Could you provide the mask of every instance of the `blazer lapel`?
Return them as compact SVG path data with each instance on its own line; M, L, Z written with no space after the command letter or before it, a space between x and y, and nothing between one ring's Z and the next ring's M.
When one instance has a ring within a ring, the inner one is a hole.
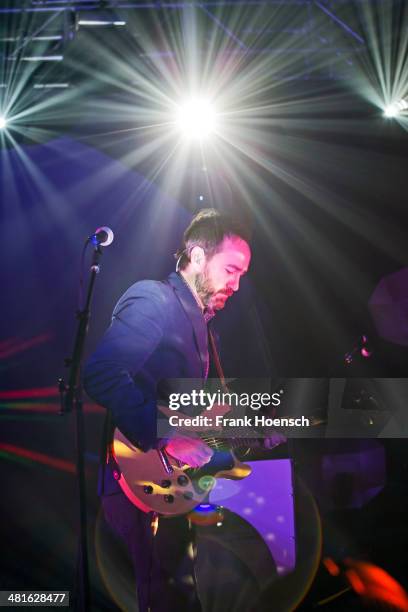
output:
M169 284L173 287L176 296L181 304L182 307L193 328L196 348L200 359L203 379L207 372L208 357L208 345L207 326L198 305L195 300L193 295L184 282L177 273L171 273L168 279Z

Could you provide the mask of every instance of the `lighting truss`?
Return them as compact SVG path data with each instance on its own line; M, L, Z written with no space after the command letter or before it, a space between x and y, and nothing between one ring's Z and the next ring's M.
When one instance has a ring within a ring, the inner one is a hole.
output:
M345 7L368 1L376 3L385 0L332 0L330 5L320 0L220 0L188 2L171 1L155 2L151 0L137 2L129 0L107 0L103 3L95 0L33 0L29 1L17 0L7 8L0 8L0 23L4 15L12 16L15 22L27 20L27 16L34 17L38 25L27 34L22 28L13 47L9 39L9 58L13 59L21 51L26 59L31 56L36 58L58 56L63 56L66 43L75 39L81 29L96 25L126 28L126 23L137 15L142 22L144 14L155 12L158 18L166 19L167 14L193 10L203 18L208 31L218 30L230 44L227 53L251 55L270 55L281 59L286 53L299 60L300 70L296 69L286 75L290 78L301 78L338 79L347 78L354 63L354 56L364 50L365 40L359 31L343 17ZM238 24L231 25L225 18L218 15L220 11L248 11L251 16L248 25ZM270 26L261 28L271 19L263 19L263 13L267 18L271 10L285 14L285 19L278 20ZM46 37L53 52L41 53L35 52L35 43L45 43ZM144 56L160 55L164 51L159 47Z

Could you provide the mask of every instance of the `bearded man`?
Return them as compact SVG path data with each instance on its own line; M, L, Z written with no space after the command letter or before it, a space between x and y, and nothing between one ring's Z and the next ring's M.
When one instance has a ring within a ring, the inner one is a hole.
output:
M195 584L193 561L186 553L192 539L185 517L162 520L156 538L152 532L150 515L134 506L124 494L116 481L109 451L113 428L117 427L134 445L146 452L153 448L164 448L168 455L191 467L199 467L211 460L212 450L198 437L170 433L165 439L157 437L157 404L166 400L167 381L182 379L200 380L204 384L208 376L210 357L218 359L213 341L209 352L209 322L239 287L241 277L248 271L251 257L248 234L244 226L230 216L209 208L199 211L185 231L182 245L176 254L177 261L176 270L164 281L140 281L131 286L120 299L114 310L111 324L84 369L84 385L89 396L108 410L109 422L105 429L104 456L101 462L99 489L106 522L126 541L132 560L136 578L139 611L197 611L201 608Z

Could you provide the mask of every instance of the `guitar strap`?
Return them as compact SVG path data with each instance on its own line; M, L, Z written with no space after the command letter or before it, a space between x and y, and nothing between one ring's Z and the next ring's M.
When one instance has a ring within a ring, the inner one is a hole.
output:
M209 346L212 358L219 378L223 389L225 393L230 392L226 383L225 377L216 345L216 341L215 340L214 335L209 325L208 330Z
M208 330L209 346L212 358L214 362L221 385L223 389L224 393L229 393L230 391L225 379L225 377L221 363L216 344L215 337L209 325ZM244 454L248 454L251 450L249 446Z

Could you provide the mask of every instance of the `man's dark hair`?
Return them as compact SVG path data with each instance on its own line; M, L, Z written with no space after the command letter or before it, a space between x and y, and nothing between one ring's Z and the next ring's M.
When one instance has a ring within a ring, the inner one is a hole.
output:
M237 236L249 243L250 239L250 232L240 220L229 214L220 212L215 209L202 209L192 220L190 224L186 229L183 236L183 243L175 255L178 263L177 270L182 270L189 265L191 249L196 246L203 248L207 257L211 258L219 250L224 238L232 236Z

